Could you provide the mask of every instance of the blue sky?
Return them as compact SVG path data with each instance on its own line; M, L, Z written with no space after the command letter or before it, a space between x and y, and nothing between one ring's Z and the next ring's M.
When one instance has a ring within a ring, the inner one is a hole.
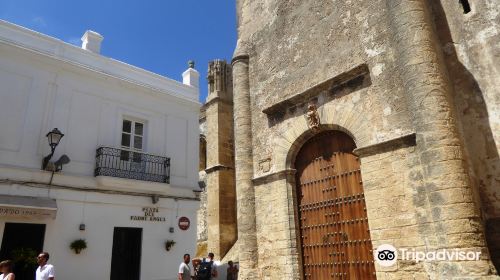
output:
M8 21L63 40L72 44L81 45L80 38L88 28L105 36L101 49L101 54L177 80L181 80L181 74L187 67L187 61L191 59L195 60L197 69L200 73L201 101L204 102L207 94L206 73L209 59L221 58L230 61L236 42L235 0L134 0L106 1L88 0L84 1L58 0L0 0L0 18Z

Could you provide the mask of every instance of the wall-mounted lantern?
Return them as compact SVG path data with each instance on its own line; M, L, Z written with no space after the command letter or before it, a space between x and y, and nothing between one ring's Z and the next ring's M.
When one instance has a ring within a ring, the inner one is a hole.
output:
M57 128L54 128L53 130L48 133L47 133L46 137L48 138L48 142L51 149L51 153L43 158L42 165L42 170L47 170L47 168L49 164L49 162L52 157L54 153L56 148L64 134L60 132ZM62 155L55 163L54 161L51 171L58 171L62 169L62 165L69 163L70 161L69 157L66 155Z

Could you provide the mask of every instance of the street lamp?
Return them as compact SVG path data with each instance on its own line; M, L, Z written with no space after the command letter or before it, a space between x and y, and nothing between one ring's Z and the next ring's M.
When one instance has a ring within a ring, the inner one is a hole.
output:
M61 139L64 135L57 129L59 128L54 128L51 132L47 133L46 138L47 136L48 140L50 146L52 150L52 152L54 151L56 147L59 143Z
M42 170L45 170L49 161L52 157L54 153L55 149L64 135L56 128L54 128L51 132L47 133L46 137L48 138L49 145L51 148L51 153L43 158L42 166Z

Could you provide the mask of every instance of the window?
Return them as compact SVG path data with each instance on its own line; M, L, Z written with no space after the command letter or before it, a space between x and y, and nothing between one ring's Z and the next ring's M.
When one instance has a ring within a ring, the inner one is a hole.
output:
M121 146L122 150L121 155L121 160L128 161L132 158L134 162L141 162L141 156L140 152L144 151L143 150L144 134L144 123L142 122L124 119L122 124L121 141Z

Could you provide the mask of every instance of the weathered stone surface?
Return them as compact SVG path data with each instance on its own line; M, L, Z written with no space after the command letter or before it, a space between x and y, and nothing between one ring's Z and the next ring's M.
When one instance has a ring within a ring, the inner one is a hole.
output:
M252 123L249 84L248 67L248 57L242 56L233 59L234 99L234 125L235 159L235 172L237 203L237 209L239 257L240 266L239 279L246 280L255 279L258 260L255 256L257 251L256 221L255 202L255 195L252 183L253 168L252 135Z
M363 183L368 218L373 246L389 243L398 248L414 248L423 250L450 248L481 251L483 256L478 262L452 261L430 263L398 262L397 267L385 268L376 265L377 279L493 279L497 273L491 263L500 264L500 228L496 225L500 216L500 158L500 79L500 7L495 0L469 1L473 10L465 15L459 1L393 0L354 1L320 0L238 0L237 4L238 18L238 42L234 60L248 56L248 64L240 63L233 71L235 93L246 92L239 104L250 104L234 110L235 129L245 134L235 144L239 234L240 256L248 261L240 263L244 279L301 279L300 242L298 237L296 185L293 173L295 158L303 144L317 133L326 130L341 130L353 138L360 152ZM316 107L314 114L307 113L311 103Z
M500 147L500 95L498 91L500 82L498 78L500 50L499 44L500 38L500 13L497 1L485 0L487 1L470 1L472 5L472 12L463 15L463 8L452 1L432 1L431 6L440 46L443 51L445 61L453 89L452 98L457 114L460 133L465 149L465 157L469 164L469 172L473 185L481 201L481 211L486 220L487 225L493 224L500 218L500 198L499 194L500 184L500 160L498 151ZM500 239L500 229L489 227L486 236L492 252L492 257L498 270L500 267L500 259L493 241Z
M207 242L208 238L207 223L207 209L206 174L205 170L206 166L206 159L207 155L206 150L206 122L205 107L202 106L200 114L200 118L199 122L200 128L200 155L199 178L199 184L205 187L200 193L200 207L197 213L197 248L196 252L195 257L202 257L206 256L207 252ZM205 153L202 155L201 153Z
M200 225L198 243L199 247L215 254L217 259L222 259L235 243L237 239L236 212L236 194L234 165L233 126L232 83L231 66L222 60L215 60L210 63L208 72L209 92L206 103L203 107L205 115L202 121L207 150L206 161L204 182L207 190L201 195L202 205L199 215L205 215L205 223Z

